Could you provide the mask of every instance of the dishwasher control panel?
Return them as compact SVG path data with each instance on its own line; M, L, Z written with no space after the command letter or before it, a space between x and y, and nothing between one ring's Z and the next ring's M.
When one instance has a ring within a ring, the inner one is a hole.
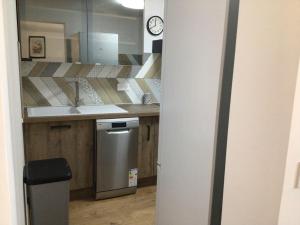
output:
M129 128L134 128L139 127L139 118L135 117L133 118L129 118L111 119L105 119L97 120L97 129L100 130L118 129Z

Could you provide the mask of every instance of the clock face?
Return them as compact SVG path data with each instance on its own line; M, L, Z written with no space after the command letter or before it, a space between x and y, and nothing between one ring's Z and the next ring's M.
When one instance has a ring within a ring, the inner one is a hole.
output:
M160 17L158 16L154 16L152 17L148 20L147 25L148 32L152 35L156 36L160 35L163 31L164 25L163 19Z

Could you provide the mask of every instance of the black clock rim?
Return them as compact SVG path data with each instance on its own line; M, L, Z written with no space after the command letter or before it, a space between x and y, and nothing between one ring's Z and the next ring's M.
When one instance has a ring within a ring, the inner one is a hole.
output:
M160 33L156 34L155 34L150 30L149 25L151 19L155 18L159 18L163 23L164 25L164 20L159 16L153 16L149 18L147 22L147 31L153 36L158 36L163 33L164 28L163 30L162 28L162 31Z

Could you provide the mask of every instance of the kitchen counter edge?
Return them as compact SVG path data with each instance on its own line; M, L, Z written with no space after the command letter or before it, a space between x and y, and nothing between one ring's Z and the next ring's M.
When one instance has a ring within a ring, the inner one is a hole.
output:
M62 116L40 117L30 117L24 116L23 123L31 123L52 122L72 121L85 120L108 119L120 118L141 117L148 117L159 116L160 112L160 106L156 104L148 105L136 105L132 104L126 105L116 105L119 107L129 112L125 113L111 113L107 114L79 115L72 115Z

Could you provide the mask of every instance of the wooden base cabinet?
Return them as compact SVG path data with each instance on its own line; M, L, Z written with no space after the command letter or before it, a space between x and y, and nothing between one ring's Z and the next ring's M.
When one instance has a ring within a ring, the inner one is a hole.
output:
M139 171L138 176L140 180L147 180L147 178L154 180L153 177L157 176L157 168L156 163L157 165L158 145L158 141L159 121L159 117L140 117L139 139L138 160L138 167Z
M26 161L46 159L62 157L67 160L71 168L73 177L71 181L71 191L93 188L94 144L95 120L85 120L83 121L53 122L33 123L24 123L24 132L25 154ZM159 117L155 117L140 117L140 122L138 144L138 154L139 186L144 186L156 184L158 145Z
M24 124L24 132L25 154L26 161L37 160L61 157L65 158L68 162L71 168L73 177L70 184L71 190L78 190L92 187L93 183L93 164L94 142L94 120L88 120L86 121L54 122L42 123L32 123Z

